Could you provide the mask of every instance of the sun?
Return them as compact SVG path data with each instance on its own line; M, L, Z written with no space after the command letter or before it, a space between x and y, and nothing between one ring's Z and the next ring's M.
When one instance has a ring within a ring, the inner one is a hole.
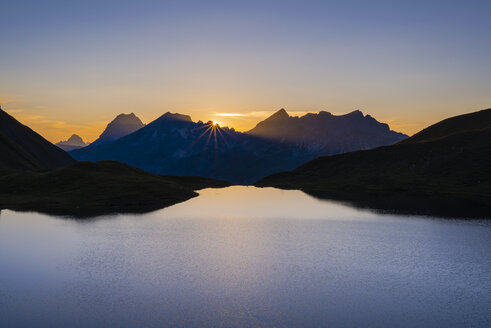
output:
M213 120L212 122L211 120L211 125L215 127L219 126L219 122Z

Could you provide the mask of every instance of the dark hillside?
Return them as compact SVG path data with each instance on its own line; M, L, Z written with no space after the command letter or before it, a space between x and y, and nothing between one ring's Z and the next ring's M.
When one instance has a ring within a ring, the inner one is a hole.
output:
M106 161L97 163L80 162L71 166L45 172L20 172L0 177L0 209L5 208L16 210L29 210L54 214L80 217L91 216L113 213L137 213L150 211L184 201L198 195L194 190L210 187L220 187L229 186L227 182L197 177L170 177L151 174L118 162Z
M28 127L23 125L7 113L0 109L0 173L12 170L39 169L49 169L61 167L69 165L75 162L66 152L55 146Z

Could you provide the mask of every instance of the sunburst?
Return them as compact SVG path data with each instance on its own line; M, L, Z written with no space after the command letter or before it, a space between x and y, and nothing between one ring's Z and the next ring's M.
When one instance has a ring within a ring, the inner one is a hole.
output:
M213 145L213 150L218 151L220 144L224 144L228 149L229 145L226 139L227 134L228 135L227 131L222 129L220 126L220 122L209 120L206 124L202 126L197 128L198 130L205 129L187 148L187 150L191 149L201 138L206 137L206 139L203 150L207 150L211 140Z

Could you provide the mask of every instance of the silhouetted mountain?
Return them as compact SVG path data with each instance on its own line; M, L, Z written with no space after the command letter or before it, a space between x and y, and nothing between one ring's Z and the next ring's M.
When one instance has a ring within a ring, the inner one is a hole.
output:
M88 143L86 144L81 137L75 134L73 134L69 139L65 141L61 141L55 144L57 146L62 149L66 151L69 151L80 148L84 147L89 144Z
M56 168L66 166L75 162L66 152L55 146L38 134L26 126L23 125L5 112L0 107L0 173L4 173L11 170L24 170L28 169L35 170Z
M304 138L310 142L286 142L251 133L239 133L232 129L215 127L210 123L194 122L187 115L166 113L140 130L113 142L102 145L93 144L88 147L70 152L75 159L92 161L105 160L117 160L154 173L177 175L196 175L225 180L237 183L251 183L262 177L275 172L291 169L325 152L330 143L324 140L325 134L322 134L322 119L317 123L313 122L319 134ZM354 146L354 142L345 147L349 135L356 140L355 131L366 140L371 134L373 140L358 143L360 148L377 143L386 144L391 137L398 140L402 138L396 133L389 131L388 127L368 117L361 115L361 119L368 121L355 130L345 129L344 142L339 142L336 148L330 147L328 152L340 151ZM298 122L299 118L290 118L285 110L280 110L262 123L266 124L291 120ZM384 138L374 133L367 133L371 130L383 130L388 137ZM346 120L356 125L356 119ZM302 124L307 119L301 118ZM315 137L319 138L315 144ZM322 143L322 147L315 146ZM264 124L258 124L261 128Z
M357 150L368 149L380 146L393 144L406 138L407 135L390 130L388 125L377 121L369 115L364 116L362 112L357 110L345 115L333 115L328 112L322 111L317 114L310 113L300 117L290 117L285 110L281 109L270 117L259 123L247 133L257 136L296 146L301 148L310 153L315 153L316 156L342 153Z
M318 158L305 164L290 172L274 174L257 182L257 186L270 186L289 189L300 189L308 193L321 197L348 200L369 207L400 210L408 212L432 213L453 216L491 216L491 109L450 118L433 125L405 140L394 145L374 149Z
M129 114L122 114L118 115L115 119L108 124L106 128L96 141L91 144L101 144L107 142L116 140L122 137L132 133L136 131L145 126L139 118L133 113Z
M287 168L293 168L303 162L305 158L291 149L276 143L253 136L237 132L231 129L214 126L210 123L193 122L189 116L178 114L166 113L140 130L113 142L100 145L91 144L90 146L71 152L75 159L92 161L105 160L117 160L150 172L174 175L194 175L226 180L241 183L253 182L263 176Z

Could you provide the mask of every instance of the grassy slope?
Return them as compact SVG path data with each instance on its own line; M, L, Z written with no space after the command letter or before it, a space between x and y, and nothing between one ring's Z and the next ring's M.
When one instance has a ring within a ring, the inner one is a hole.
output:
M227 182L220 181L198 177L173 177L151 174L118 162L106 161L97 163L80 162L68 167L44 172L35 172L31 171L8 174L0 177L0 208L6 208L16 210L30 210L52 214L82 217L121 212L130 213L137 213L150 211L181 202L196 196L195 190L207 187L220 187L229 186Z
M433 214L483 216L491 216L491 109L489 109L444 120L395 145L375 149L319 158L307 163L292 171L271 175L258 182L257 186L271 186L290 189L300 189L315 196L353 201L363 206Z

